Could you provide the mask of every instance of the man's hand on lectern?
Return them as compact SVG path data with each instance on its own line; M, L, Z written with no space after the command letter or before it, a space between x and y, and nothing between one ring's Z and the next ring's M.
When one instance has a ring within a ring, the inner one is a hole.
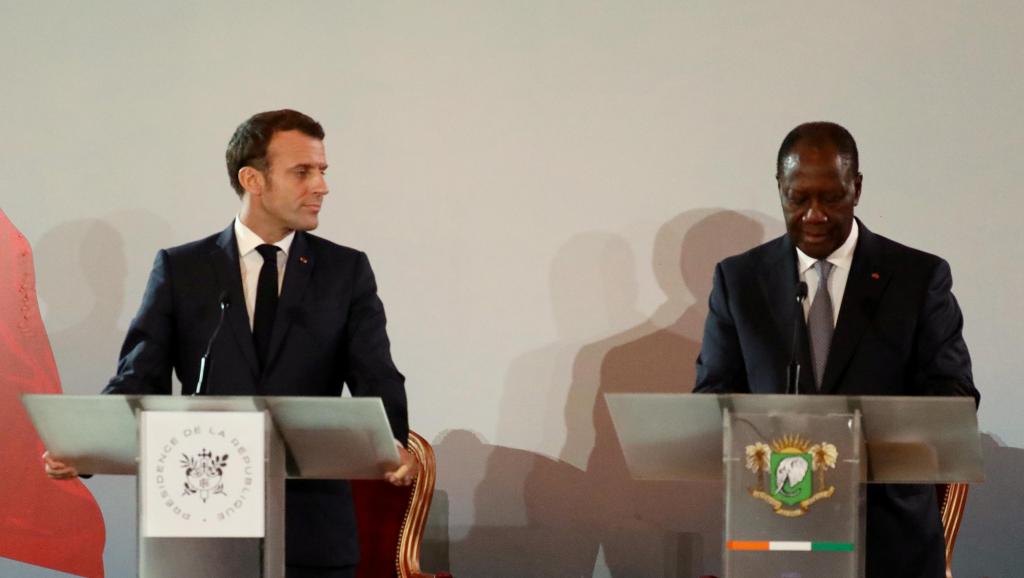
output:
M390 483L396 486L409 486L415 479L418 473L418 464L414 456L403 447L399 447L400 463L398 467L393 471L386 473L384 477Z
M79 475L76 469L52 457L47 450L42 456L44 463L44 468L48 477L57 480L64 480L77 478Z

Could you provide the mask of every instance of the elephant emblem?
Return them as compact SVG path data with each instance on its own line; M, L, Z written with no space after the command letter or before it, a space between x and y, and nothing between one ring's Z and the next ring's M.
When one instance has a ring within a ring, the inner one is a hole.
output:
M801 516L816 502L831 498L836 490L834 486L827 486L825 481L826 469L836 469L839 453L834 444L827 442L813 444L800 435L788 434L772 441L770 446L762 441L745 446L745 468L757 476L757 485L749 489L751 496L769 504L777 514L789 517ZM818 491L814 491L814 477L813 472L818 474Z
M798 495L801 491L798 487L807 475L809 466L807 460L802 456L793 456L781 459L776 466L775 476L775 485L774 494L790 497Z

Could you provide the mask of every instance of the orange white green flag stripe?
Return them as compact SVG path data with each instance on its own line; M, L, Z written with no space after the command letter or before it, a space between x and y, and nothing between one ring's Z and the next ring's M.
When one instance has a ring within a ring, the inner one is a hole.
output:
M726 543L728 549L734 551L833 551L848 552L854 550L854 544L845 542L813 541L750 541L730 540Z

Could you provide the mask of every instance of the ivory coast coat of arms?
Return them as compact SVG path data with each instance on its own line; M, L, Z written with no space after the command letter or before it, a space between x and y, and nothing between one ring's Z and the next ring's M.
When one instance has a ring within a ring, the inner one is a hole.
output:
M771 446L760 441L745 447L746 468L757 475L757 487L749 490L752 496L769 504L777 514L789 517L802 516L817 501L830 498L835 491L834 486L825 486L825 471L836 467L838 452L833 444L825 442L814 444L797 435L786 435L771 442Z

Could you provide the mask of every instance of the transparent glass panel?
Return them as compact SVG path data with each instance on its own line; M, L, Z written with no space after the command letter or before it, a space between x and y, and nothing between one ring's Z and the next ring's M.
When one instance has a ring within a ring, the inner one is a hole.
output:
M769 578L855 577L863 574L863 490L862 443L859 412L824 415L800 415L785 413L735 413L725 410L724 415L724 468L726 480L725 573L728 578L752 577Z

